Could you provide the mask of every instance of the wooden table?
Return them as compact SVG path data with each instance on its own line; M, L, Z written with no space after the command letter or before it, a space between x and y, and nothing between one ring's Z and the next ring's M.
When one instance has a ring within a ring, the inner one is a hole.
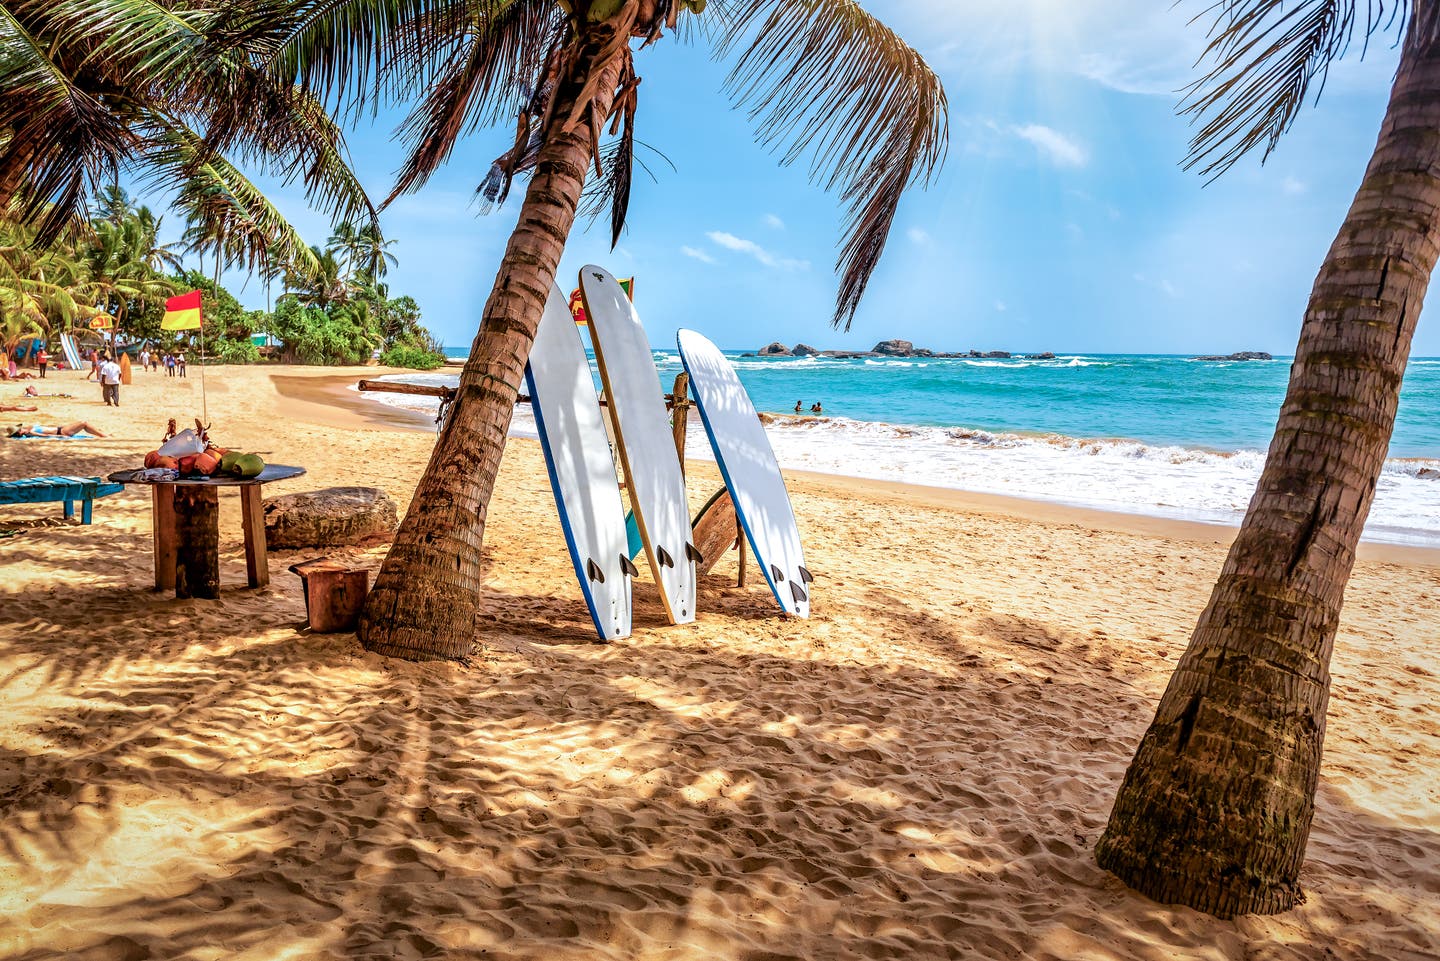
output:
M144 484L152 487L152 528L154 536L155 589L162 590L174 589L176 597L217 598L219 593L218 494L221 487L239 488L248 582L251 588L269 584L261 490L262 484L305 475L305 468L270 464L254 478L202 477L159 482L137 478L138 470L114 472L107 479L122 484Z

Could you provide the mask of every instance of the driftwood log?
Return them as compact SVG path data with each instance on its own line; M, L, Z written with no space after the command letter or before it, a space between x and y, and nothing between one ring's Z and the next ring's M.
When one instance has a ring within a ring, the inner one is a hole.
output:
M396 504L388 495L377 489L365 487L335 487L317 491L291 494L265 499L263 509L266 546L270 550L351 545L374 538L392 537L398 525Z

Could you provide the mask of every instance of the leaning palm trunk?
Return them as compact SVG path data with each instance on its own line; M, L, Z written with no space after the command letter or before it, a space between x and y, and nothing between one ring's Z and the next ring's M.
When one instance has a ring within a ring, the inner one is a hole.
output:
M574 218L594 150L594 126L587 122L563 124L573 105L594 92L593 109L600 118L609 113L621 65L610 25L592 25L572 69L558 87L552 109L556 119L540 151L538 161L440 438L367 602L358 634L368 650L413 659L461 658L473 648L480 587L480 559L485 520L528 354Z
M1182 903L1221 917L1286 910L1300 898L1298 876L1311 824L1326 721L1330 659L1348 578L1388 448L1413 333L1436 259L1440 226L1440 46L1412 22L1375 153L1354 202L1314 284L1276 433L1256 493L1210 600L1130 766L1096 853L1100 864L1155 900Z

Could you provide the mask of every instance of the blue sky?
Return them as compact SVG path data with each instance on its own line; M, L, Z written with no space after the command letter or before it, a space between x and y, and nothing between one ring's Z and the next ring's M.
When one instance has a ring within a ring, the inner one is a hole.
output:
M1013 0L1006 4L962 4L947 0L876 0L865 5L921 51L943 79L950 103L951 142L948 160L929 190L911 192L901 206L886 254L848 334L829 328L837 283L833 268L842 216L836 198L809 184L803 164L785 169L754 143L748 121L719 93L726 69L709 58L708 47L664 40L636 57L642 83L636 135L669 158L643 154L659 181L637 174L626 235L612 253L605 222L572 235L559 275L567 292L587 261L637 278L637 305L655 344L672 343L676 327L694 327L727 348L754 348L773 341L863 349L895 336L935 349L991 349L1108 352L1292 352L1310 285L1362 176L1379 128L1397 55L1386 41L1338 64L1316 109L1307 109L1265 166L1249 157L1213 185L1179 169L1190 130L1173 106L1204 43L1201 28L1185 22L1205 4L1190 0L1177 9L1153 0ZM499 129L474 135L424 189L391 205L382 222L401 264L390 274L391 291L418 299L427 325L452 347L469 345L520 203L519 188L504 208L481 217L469 197L513 133ZM403 154L390 140L397 113L349 134L356 166L372 195L386 196ZM329 233L329 219L306 209L303 189L267 184L279 207L315 244ZM1422 321L1414 354L1440 355L1440 329ZM240 297L251 306L264 305L264 288L252 280ZM238 273L225 279L233 291L246 282Z

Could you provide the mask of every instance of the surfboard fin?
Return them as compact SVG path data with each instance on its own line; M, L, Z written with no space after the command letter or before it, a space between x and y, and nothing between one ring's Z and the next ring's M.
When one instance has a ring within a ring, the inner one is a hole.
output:
M807 595L800 585L792 581L790 585L792 596L797 603L803 602L807 599Z
M622 570L625 574L631 577L638 577L639 573L638 569L633 563L630 558L622 554L620 559Z
M593 559L587 559L586 566L587 577L591 580L602 584L606 581L603 572L599 566Z
M664 567L673 568L675 565L673 558L663 547L657 547L657 555L660 565Z
M772 581L778 584L786 580L783 574L776 564L771 564Z
M704 560L702 552L691 543L687 542L685 550L687 560L699 564L703 564Z
M808 569L801 564L798 569L802 583L810 583L814 581L814 577Z

